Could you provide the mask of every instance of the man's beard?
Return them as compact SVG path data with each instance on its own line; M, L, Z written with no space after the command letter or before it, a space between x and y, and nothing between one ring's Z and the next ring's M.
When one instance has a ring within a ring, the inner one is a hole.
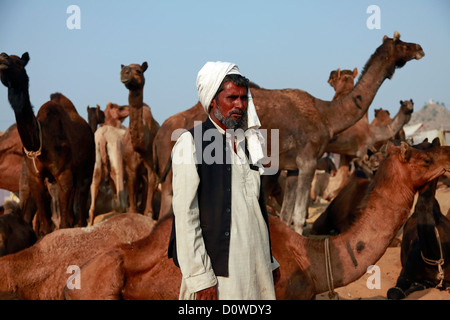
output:
M245 127L247 123L247 113L248 112L239 110L231 111L226 119L218 110L221 107L217 106L219 107L215 109L214 114L217 119L223 124L224 124L227 129L246 129ZM241 119L240 120L236 120L231 117L233 114L237 114L242 115Z

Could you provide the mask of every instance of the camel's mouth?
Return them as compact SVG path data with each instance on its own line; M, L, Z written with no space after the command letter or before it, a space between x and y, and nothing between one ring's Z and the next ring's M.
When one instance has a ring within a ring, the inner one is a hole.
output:
M131 80L130 78L121 78L121 82L124 84L128 84Z
M1 53L0 56L0 70L3 70L8 68L9 66L9 62L8 58L9 58L7 54L3 53Z
M415 56L415 59L418 60L419 60L425 56L425 54L423 50L421 50L417 52Z

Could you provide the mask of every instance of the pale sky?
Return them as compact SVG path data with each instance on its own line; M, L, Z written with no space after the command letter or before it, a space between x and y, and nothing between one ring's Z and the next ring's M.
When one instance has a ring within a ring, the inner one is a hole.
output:
M27 67L30 83L30 97L36 111L48 100L51 93L60 92L72 100L81 115L87 119L86 107L98 104L104 109L108 101L127 105L128 91L119 80L120 64L149 62L143 99L151 108L154 116L160 124L170 116L193 106L197 101L195 82L198 70L208 61L227 61L236 63L243 74L261 86L269 89L298 88L324 100L331 100L335 91L327 82L330 72L338 68L345 69L362 68L370 56L381 43L384 35L393 36L395 29L401 33L401 40L421 44L426 54L420 61L413 60L397 71L392 80L385 80L369 110L370 120L376 107L388 109L392 115L398 112L400 100L413 99L417 111L430 99L450 105L450 88L448 79L450 70L450 0L425 0L367 1L363 0L319 1L281 0L277 1L249 0L210 1L205 0L127 1L109 1L1 0L0 8L0 51L18 55L28 51L31 59ZM8 102L6 87L0 85L0 130L4 130L15 122L14 114ZM380 10L379 29L368 29L367 22L373 15L366 12L370 5L376 5ZM66 11L71 4L80 8L79 29L69 29L66 22L73 23L73 11Z

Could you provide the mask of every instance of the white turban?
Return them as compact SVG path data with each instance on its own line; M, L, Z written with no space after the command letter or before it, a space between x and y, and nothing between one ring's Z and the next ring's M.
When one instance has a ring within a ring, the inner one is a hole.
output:
M198 91L199 100L207 114L209 114L209 108L213 99L226 75L233 74L242 75L237 65L232 63L218 61L216 62L207 62L198 73L196 84ZM248 90L247 122L245 135L247 139L247 147L249 151L251 162L255 165L259 165L261 174L263 171L263 167L261 161L264 157L262 146L265 144L265 140L260 132L259 127L261 126L253 101L250 90Z

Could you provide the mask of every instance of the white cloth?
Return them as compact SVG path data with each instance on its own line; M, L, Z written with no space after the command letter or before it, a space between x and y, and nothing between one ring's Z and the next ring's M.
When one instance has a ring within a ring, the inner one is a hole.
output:
M206 113L209 114L209 109L212 101L226 75L233 74L241 74L237 65L232 63L218 61L216 62L207 62L198 73L196 83L198 91L198 98ZM265 144L265 140L259 129L261 125L256 110L251 94L249 89L248 94L247 121L245 134L247 139L247 146L252 164L258 166L261 174L265 171L261 161L264 157L263 147Z
M256 170L251 170L247 161L235 159L232 161L232 203L229 256L228 265L229 273L228 277L215 276L210 259L206 251L200 226L197 187L200 182L195 163L195 146L193 136L189 133L183 133L177 141L173 149L173 154L182 155L184 160L173 162L173 207L175 216L177 245L177 254L183 276L179 295L179 299L195 299L197 291L216 285L219 299L252 299L256 300L269 299L275 299L272 271L279 267L278 261L271 262L267 225L264 220L258 202L260 182L260 175ZM240 155L246 158L245 153L231 152L232 156L236 159ZM231 141L227 139L228 148L232 148ZM244 147L238 144L238 150ZM221 128L217 129L222 132Z

